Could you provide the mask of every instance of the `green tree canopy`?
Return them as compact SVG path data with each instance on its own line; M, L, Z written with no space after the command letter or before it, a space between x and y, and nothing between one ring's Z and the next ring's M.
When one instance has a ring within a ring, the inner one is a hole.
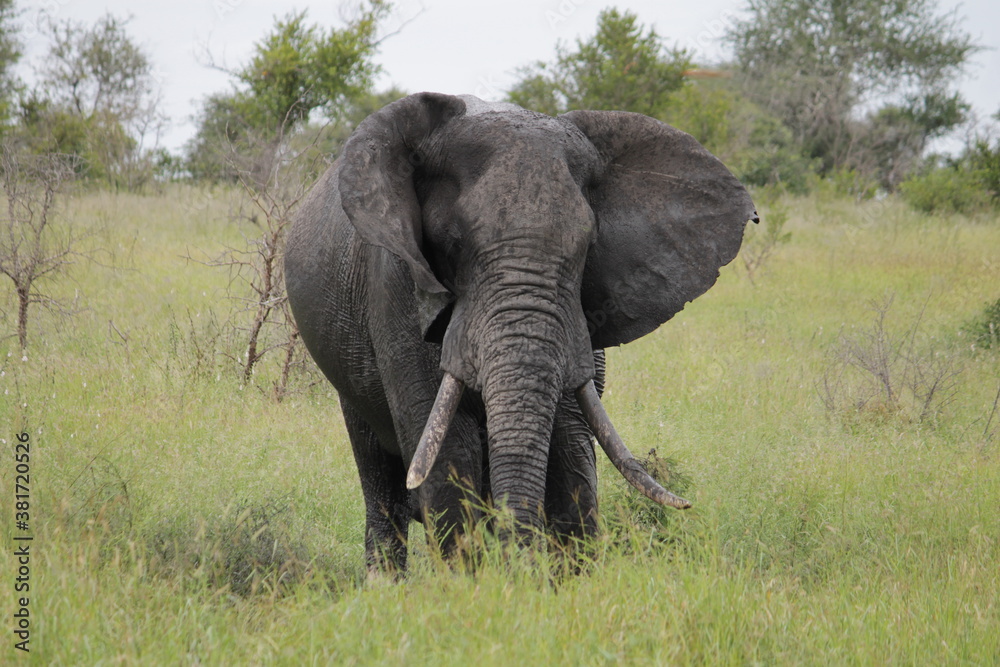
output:
M554 115L573 109L622 110L643 113L669 123L689 133L727 163L734 172L747 183L758 185L779 182L796 191L805 190L807 175L813 170L811 161L803 157L789 130L777 119L733 89L729 71L714 70L706 80L693 80L688 77L694 66L687 51L667 48L663 39L655 30L639 23L635 14L610 9L600 12L596 34L588 40L578 40L576 50L557 45L557 57L554 63L538 63L521 70L521 79L508 94L508 99L521 106Z
M40 85L21 96L19 108L19 134L31 151L40 154L58 152L83 158L75 162L89 177L132 189L142 187L152 175L152 152L143 145L145 139L155 136L165 120L159 109L159 93L149 57L127 32L127 21L107 14L90 26L70 20L51 22L49 51L40 72Z
M744 76L748 97L781 119L810 156L821 159L823 171L850 165L872 140L886 147L886 134L874 126L887 120L878 110L889 102L896 116L908 119L908 137L894 139L900 154L922 149L927 138L946 131L961 122L965 105L953 88L970 55L977 49L969 36L961 31L955 12L940 16L932 0L749 0L746 19L734 24L726 37L735 52L736 64ZM864 110L872 114L869 123L858 123Z
M333 118L347 102L369 91L380 68L371 61L377 46L376 33L378 22L388 13L389 5L381 0L373 0L356 19L343 28L326 30L306 23L307 12L303 10L278 21L273 31L257 44L251 62L236 72L235 76L244 85L245 101L257 126L274 128L307 120L313 110L318 108Z
M246 65L230 72L234 80L234 90L206 97L198 116L198 131L186 148L189 169L195 178L234 179L233 159L237 153L268 152L291 131L305 126L317 110L328 120L337 120L359 99L369 94L375 77L381 69L372 61L378 46L377 31L379 23L389 13L390 5L383 0L370 0L345 27L327 29L308 23L306 10L296 12L276 21L274 29L255 45L253 55Z
M684 50L667 48L662 38L653 28L644 29L634 13L608 9L600 12L596 34L589 41L577 40L576 50L571 51L565 45L557 45L557 57L553 63L539 62L520 71L521 80L508 92L508 99L521 106L554 115L573 109L589 109L628 110L656 117L662 116L672 94L683 86L683 72L691 66L689 55Z
M14 22L17 16L17 11L14 6L14 0L0 0L0 127L5 126L12 116L15 106L15 100L20 84L14 72L14 68L21 56L21 46L18 39L16 26Z

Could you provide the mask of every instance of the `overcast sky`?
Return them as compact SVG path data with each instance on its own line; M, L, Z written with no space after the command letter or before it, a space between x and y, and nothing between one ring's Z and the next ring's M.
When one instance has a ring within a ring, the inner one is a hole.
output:
M385 69L377 88L395 85L410 92L472 93L489 100L499 98L515 80L517 68L538 60L552 60L557 41L572 44L576 38L592 36L600 9L611 6L634 11L644 25L654 25L668 43L689 48L700 62L720 61L727 53L719 38L747 0L699 0L695 2L666 2L662 0L514 0L479 2L456 0L396 0L394 13L385 26L387 31L400 30L385 41L375 60ZM125 0L23 0L18 3L25 56L20 73L30 81L32 67L38 65L48 45L40 30L42 12L57 20L70 19L91 24L108 11L119 17L133 16L127 31L149 52L163 92L164 110L172 122L161 142L175 151L195 132L192 117L205 95L230 88L229 77L206 66L206 51L217 62L233 68L247 62L253 45L271 29L276 18L298 9L308 9L308 20L326 26L343 26L337 0L171 0L149 4ZM957 8L964 27L985 50L977 54L960 88L983 118L1000 109L1000 2L994 0L940 1L942 12Z

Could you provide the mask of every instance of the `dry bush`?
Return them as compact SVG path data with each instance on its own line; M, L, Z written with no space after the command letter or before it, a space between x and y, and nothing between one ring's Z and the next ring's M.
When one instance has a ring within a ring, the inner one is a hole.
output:
M279 354L281 359L277 378L272 381L271 392L278 402L288 394L293 371L308 367L297 327L291 314L285 291L283 259L285 240L292 223L294 210L309 191L324 155L314 149L314 141L302 147L280 135L273 139L247 140L247 146L231 144L225 161L237 178L243 195L235 204L232 216L238 223L251 226L252 231L244 234L244 244L238 247L229 247L219 256L204 263L228 269L230 278L226 294L236 305L227 325L237 342L234 346L239 352L229 357L239 365L242 381L248 385L254 382L255 372L263 358L273 353Z
M895 296L891 295L870 303L874 318L869 328L852 335L841 334L832 352L832 360L818 387L822 401L830 412L840 414L850 413L880 416L900 416L922 422L936 419L955 398L960 370L953 355L934 346L932 340L923 335L921 329L926 302L914 322L905 328L896 332L889 325L889 316Z
M0 149L0 183L7 200L6 214L0 224L0 271L12 281L17 299L16 333L22 350L26 348L29 306L37 304L66 315L72 312L70 305L38 290L39 283L52 278L81 255L78 247L82 237L76 233L70 223L56 215L58 198L75 178L77 157L58 154L36 155L22 152L6 142Z

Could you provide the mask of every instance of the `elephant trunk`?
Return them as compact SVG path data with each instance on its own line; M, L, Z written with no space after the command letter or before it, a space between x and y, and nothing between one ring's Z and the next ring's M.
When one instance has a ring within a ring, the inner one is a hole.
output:
M554 324L536 313L506 313L498 323L502 330L518 330L495 339L491 347L494 353L484 364L482 371L482 395L486 410L491 490L495 501L510 510L519 529L542 525L549 449L557 404L563 388L561 357L566 350L560 350L557 336L545 334ZM540 335L525 337L522 329L525 319L533 321L532 330Z

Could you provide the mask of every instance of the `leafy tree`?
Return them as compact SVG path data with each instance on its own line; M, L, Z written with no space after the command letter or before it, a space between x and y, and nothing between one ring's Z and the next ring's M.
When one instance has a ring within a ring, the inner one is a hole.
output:
M311 164L315 164L318 170L312 176L317 177L325 167L325 163L317 158L323 156L327 158L338 155L349 137L360 123L371 114L385 106L406 96L406 91L393 87L383 91L363 94L346 104L336 121L310 125L305 131L297 134L292 138L293 145L303 151Z
M1000 140L996 140L991 143L988 138L980 137L975 140L967 151L967 158L970 168L975 174L977 179L989 195L994 205L1000 205ZM996 115L1000 118L1000 112Z
M918 166L928 141L943 134L963 122L970 107L957 94L947 95L932 92L921 96L914 96L900 104L888 104L868 115L866 122L854 124L851 128L853 142L846 155L846 163L864 174L869 174L890 190L895 190L911 171Z
M14 6L14 0L0 0L0 128L4 127L12 117L14 109L16 94L20 86L19 81L14 72L14 68L21 57L21 47L17 37L17 31L13 21L17 16L17 11Z
M969 36L961 31L956 13L938 15L932 0L749 0L746 19L735 23L726 36L735 51L736 64L744 76L749 97L784 122L809 155L820 159L823 171L853 165L873 142L890 153L873 160L883 165L907 159L907 153L920 152L927 138L951 129L961 121L965 105L951 87L976 47ZM896 100L883 113L877 108L866 123L857 123L858 110L870 107L879 99ZM904 138L886 137L884 130L900 117L908 121ZM900 178L892 167L885 184L891 187Z
M326 125L344 120L355 107L367 105L368 94L378 68L371 61L378 44L375 33L379 19L388 11L388 5L380 0L371 0L345 28L328 30L306 24L304 11L278 21L273 31L257 44L249 64L231 73L236 81L233 92L209 97L202 112L198 135L187 148L192 175L230 180L238 184L243 193L237 215L255 225L243 246L230 248L210 263L231 271L230 296L240 306L229 322L234 334L246 345L239 361L244 382L252 383L262 358L280 350L284 358L280 377L274 384L274 397L279 401L287 394L290 373L303 347L287 302L283 276L284 244L294 210L325 163L326 155L314 149ZM307 125L316 115L328 122L318 128Z
M256 44L253 56L248 64L230 72L236 84L231 92L212 95L206 99L198 116L198 131L186 150L191 173L195 178L236 179L233 162L237 154L266 162L283 139L295 129L304 126L317 111L328 120L337 120L355 100L367 95L380 68L372 60L378 46L377 33L378 23L389 13L390 5L382 0L370 0L344 28L326 30L306 22L307 13L303 10L277 21L273 30Z
M790 130L777 118L746 99L734 86L726 70L715 70L716 78L687 82L675 95L663 118L668 123L691 134L730 168L745 184L758 186L775 185L794 193L804 193L809 187L809 176L815 172L815 161L803 155Z
M539 62L520 71L521 79L508 94L508 99L521 106L554 115L573 109L613 109L633 111L656 117L662 116L673 93L683 86L683 74L691 65L689 55L683 49L669 49L653 28L644 29L634 13L608 9L600 12L596 34L588 41L577 40L577 50L571 51L563 45L557 45L557 57L554 63Z
M996 209L1000 204L1000 140L990 136L991 132L988 127L970 138L961 156L941 158L935 155L924 162L919 170L912 174L901 184L900 191L903 199L919 210L926 212L944 211L949 212L972 213ZM1000 121L1000 113L993 117Z
M522 106L554 115L573 109L617 109L643 113L655 117L689 133L724 161L745 182L756 185L779 183L797 193L806 189L807 176L814 169L781 121L747 100L732 84L731 71L715 70L705 79L688 78L694 67L686 51L668 49L656 31L639 24L634 14L610 9L601 12L595 36L586 41L578 41L575 52L558 45L555 63L539 63L521 70L521 79L508 94L509 100Z
M342 29L323 30L305 23L306 10L292 14L277 23L275 30L256 45L256 52L250 63L235 74L246 87L248 100L259 117L255 119L258 127L275 128L307 120L311 111L320 107L330 116L335 116L346 102L368 91L380 68L371 61L377 44L375 33L380 19L388 13L388 4L379 0L373 0L357 19Z
M224 181L236 181L237 174L228 157L231 151L240 147L246 151L251 143L248 134L254 123L247 116L252 112L246 103L245 94L233 93L215 93L206 98L197 116L197 132L185 147L187 168L193 178L197 180Z
M152 66L148 57L126 32L127 21L106 13L92 28L69 20L51 25L52 44L42 70L42 82L52 102L86 118L101 112L109 113L128 122L141 115L153 96L155 84L152 74Z
M158 109L159 98L150 59L126 32L126 21L107 14L90 27L70 20L50 24L51 47L41 73L41 86L22 97L19 112L22 138L35 153L62 153L83 158L75 163L90 177L132 189L140 187L152 176L154 157L142 146L146 138L157 133L164 120Z

